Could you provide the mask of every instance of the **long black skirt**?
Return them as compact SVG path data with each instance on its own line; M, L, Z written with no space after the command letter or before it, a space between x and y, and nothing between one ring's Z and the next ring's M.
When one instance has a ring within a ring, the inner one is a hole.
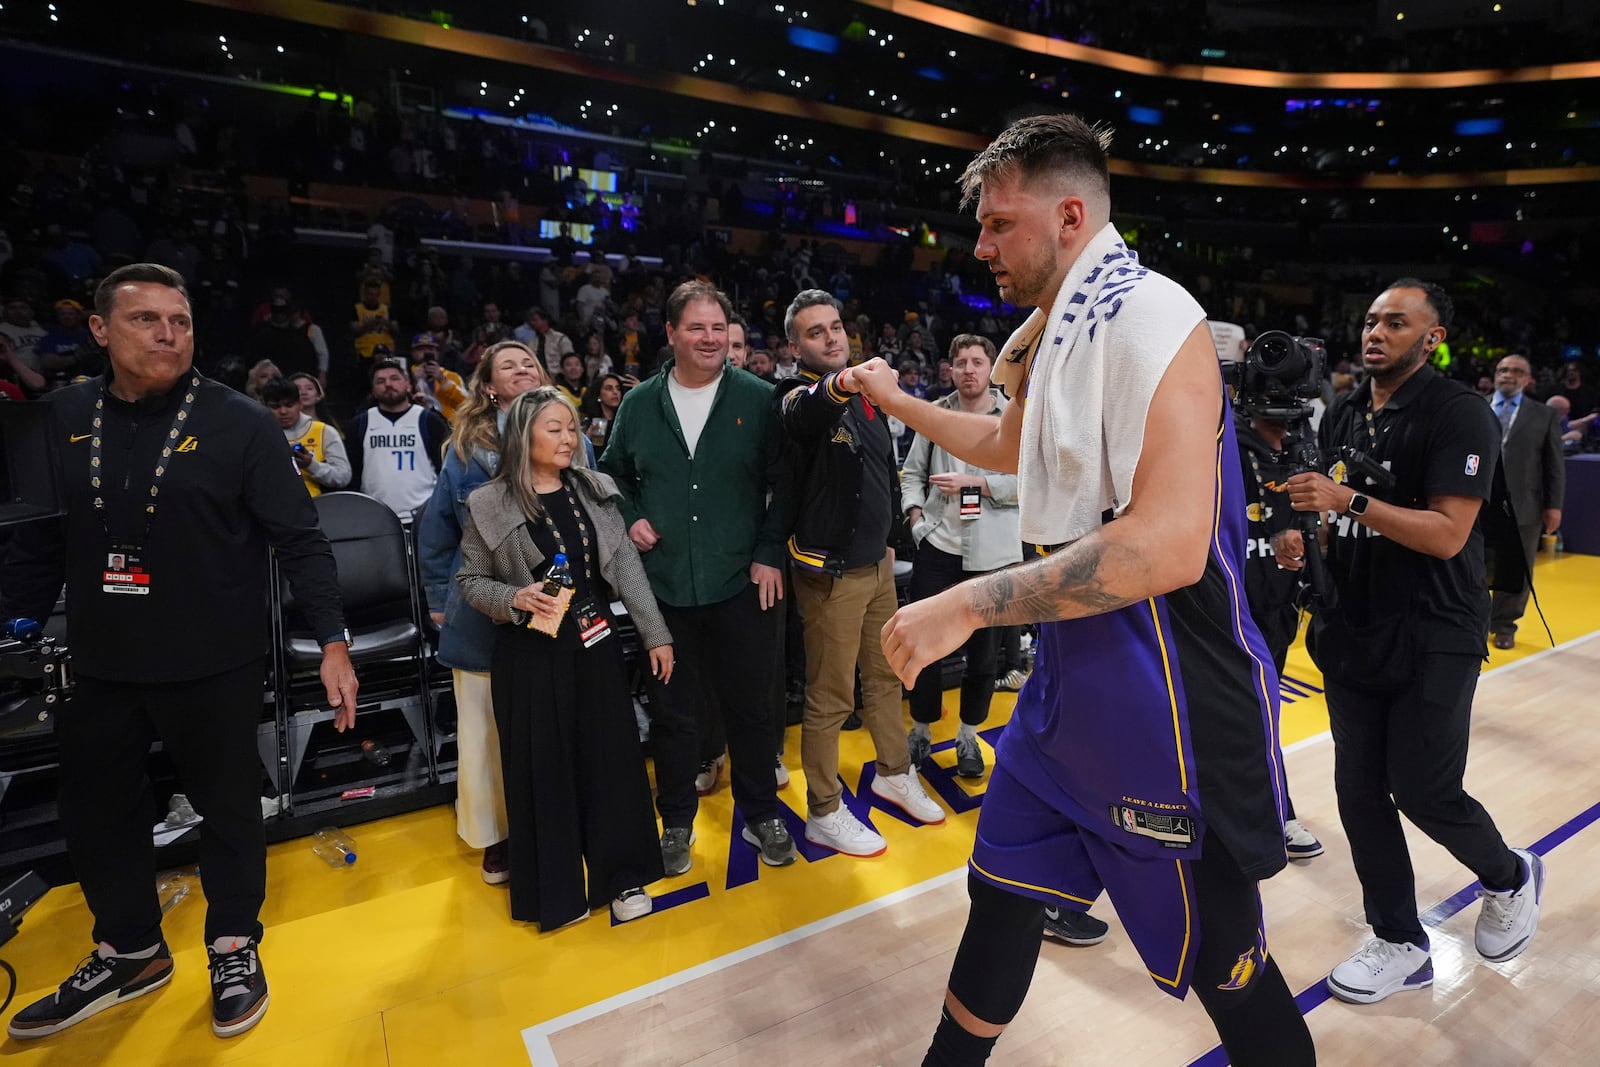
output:
M510 901L512 917L551 930L606 905L623 890L648 885L664 876L649 784L630 698L625 686L620 641L614 634L591 648L567 647L544 634L521 627L499 625L490 674L502 761L509 831Z

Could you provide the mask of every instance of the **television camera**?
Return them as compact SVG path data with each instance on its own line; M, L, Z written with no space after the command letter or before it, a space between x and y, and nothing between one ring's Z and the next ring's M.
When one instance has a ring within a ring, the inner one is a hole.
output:
M1330 467L1319 447L1310 421L1315 410L1310 402L1321 396L1327 373L1326 347L1320 338L1294 336L1283 331L1266 331L1249 345L1241 361L1222 361L1222 373L1232 395L1235 410L1249 419L1260 419L1282 426L1285 432L1279 450L1256 451L1267 486L1278 489L1293 475L1306 472L1327 473ZM1301 531L1305 550L1305 575L1302 590L1309 599L1307 606L1335 607L1337 595L1328 577L1317 535L1322 517L1314 512L1294 512L1294 527ZM1392 474L1364 453L1345 445L1336 454L1348 469L1363 473L1382 489L1393 485Z

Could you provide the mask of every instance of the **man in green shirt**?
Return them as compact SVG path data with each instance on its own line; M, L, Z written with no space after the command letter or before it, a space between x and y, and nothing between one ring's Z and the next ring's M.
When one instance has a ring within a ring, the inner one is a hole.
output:
M622 493L621 509L675 643L677 662L670 684L652 682L652 727L664 865L669 876L688 872L698 800L694 780L699 759L697 709L703 693L724 715L730 757L732 790L746 822L743 836L770 866L793 864L796 852L777 798L771 701L767 701L779 663L774 646L782 614L768 615L783 597L784 507L768 493L774 487L779 436L771 405L772 385L727 364L729 301L715 286L689 281L675 289L666 303L667 335L673 355L655 375L628 393L619 409L600 467L615 479Z

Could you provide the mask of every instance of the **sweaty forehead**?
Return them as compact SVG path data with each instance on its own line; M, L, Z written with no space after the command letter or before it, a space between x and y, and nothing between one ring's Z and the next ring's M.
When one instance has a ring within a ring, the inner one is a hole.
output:
M981 221L993 214L1014 215L1035 211L1048 210L1059 191L1058 182L1052 181L1050 175L1025 175L1016 169L999 172L984 179L981 188L975 216Z
M991 178L983 183L976 207L976 218L980 221L992 216L1013 214L1024 208L1024 198L1011 182L1001 178Z

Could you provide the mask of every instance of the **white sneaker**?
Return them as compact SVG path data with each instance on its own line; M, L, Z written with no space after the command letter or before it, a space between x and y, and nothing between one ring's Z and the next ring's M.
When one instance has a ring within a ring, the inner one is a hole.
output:
M1295 818L1285 821L1284 832L1286 853L1289 859L1309 859L1323 854L1324 848L1320 841Z
M714 792L718 784L721 769L724 764L725 756L718 756L714 760L702 762L699 766L695 780L695 786L698 795L705 796Z
M1496 892L1480 889L1477 895L1483 900L1475 931L1475 943L1480 955L1492 962L1505 962L1519 955L1532 940L1538 926L1544 879L1544 865L1540 857L1525 849L1512 849L1526 868L1527 877L1523 885L1515 890Z
M1373 1003L1384 999L1394 992L1430 986L1434 979L1430 952L1407 942L1398 944L1374 937L1367 942L1359 952L1334 968L1327 979L1327 987L1335 998L1352 1003Z
M776 757L775 768L775 773L776 787L779 789L787 788L790 783L790 775L784 763L781 755Z
M871 792L881 799L898 807L907 814L925 824L934 825L941 824L945 818L945 811L928 796L916 772L914 768L901 775L875 775L870 787Z
M650 914L653 908L653 899L642 888L633 888L625 891L614 899L611 905L612 914L618 922L626 922Z
M880 835L863 825L842 803L834 812L821 816L812 814L807 817L805 836L807 841L843 854L858 857L874 857L886 851L886 842Z

